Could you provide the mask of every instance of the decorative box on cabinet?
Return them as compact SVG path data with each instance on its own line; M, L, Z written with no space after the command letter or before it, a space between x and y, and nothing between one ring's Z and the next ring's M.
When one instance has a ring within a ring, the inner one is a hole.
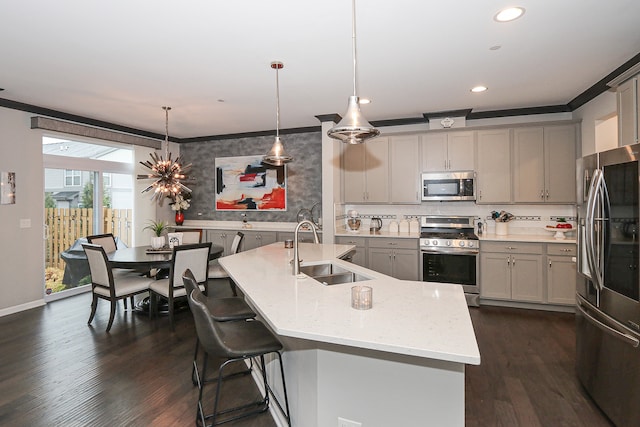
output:
M474 132L470 131L462 132L435 132L422 135L422 170L431 172L471 170L475 170L475 149Z
M370 238L368 242L368 264L370 269L403 280L411 280L416 281L420 279L419 268L419 260L418 239L373 238Z

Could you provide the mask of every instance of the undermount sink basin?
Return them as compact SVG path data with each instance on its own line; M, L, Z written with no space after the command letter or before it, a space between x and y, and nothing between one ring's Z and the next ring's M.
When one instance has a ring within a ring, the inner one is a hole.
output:
M357 282L371 280L371 278L349 270L341 266L331 263L327 263L323 264L309 265L299 267L301 272L325 285L330 285Z

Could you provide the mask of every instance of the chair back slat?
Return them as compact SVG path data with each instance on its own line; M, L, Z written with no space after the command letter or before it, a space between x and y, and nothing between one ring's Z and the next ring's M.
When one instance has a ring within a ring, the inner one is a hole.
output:
M99 245L87 244L83 244L83 246L89 265L91 276L91 280L93 284L105 287L111 287L110 270L107 261L106 253L103 247Z
M180 229L180 232L183 234L182 239L182 244L196 244L202 242L202 229Z
M183 245L174 247L172 261L170 277L174 287L183 287L182 275L185 270L190 269L195 279L199 283L203 283L207 281L208 277L208 263L211 246L211 242L199 243L201 244Z
M113 234L109 233L107 234L95 235L91 236L87 236L87 240L90 244L94 244L102 246L107 253L116 251L117 247L115 238Z
M237 232L237 233L234 237L230 250L231 254L235 254L239 252L240 246L242 242L244 235L242 232Z

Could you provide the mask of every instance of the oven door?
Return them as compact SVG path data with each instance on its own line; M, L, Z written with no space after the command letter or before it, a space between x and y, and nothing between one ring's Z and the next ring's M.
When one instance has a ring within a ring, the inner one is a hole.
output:
M477 275L479 258L477 251L472 251L446 252L435 250L422 250L422 281L430 282L451 283L462 285L465 293L479 293L477 282Z

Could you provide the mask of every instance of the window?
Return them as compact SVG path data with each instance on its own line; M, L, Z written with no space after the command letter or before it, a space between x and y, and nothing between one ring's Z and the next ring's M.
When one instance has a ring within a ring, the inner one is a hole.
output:
M112 183L112 177L111 173L106 173L106 172L102 174L103 178L103 187L110 187L112 186L111 181Z
M70 170L66 169L64 173L65 181L65 185L66 187L75 186L80 186L81 184L81 171L77 170Z

